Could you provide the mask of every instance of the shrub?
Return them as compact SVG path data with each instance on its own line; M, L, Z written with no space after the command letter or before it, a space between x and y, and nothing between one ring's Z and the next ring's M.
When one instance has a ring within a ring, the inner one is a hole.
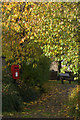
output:
M35 86L35 85L39 86L43 84L49 80L50 74L49 67L50 69L50 62L49 58L45 57L43 57L38 61L40 62L33 62L32 64L28 65L27 64L25 60L23 63L23 64L20 74L21 79L24 80L25 83L29 86ZM36 66L34 69L33 64L37 64L37 68Z
M77 113L80 111L80 106L78 106L78 98L80 95L78 91L77 87L72 90L70 95L69 96L69 105L68 103L69 109L69 114L74 117L77 119L75 120L79 120L80 118L80 114Z
M51 64L50 59L44 56L45 57L41 57L38 63L38 61L35 61L30 64L27 63L26 60L22 62L22 68L20 70L20 78L21 79L17 80L12 79L11 75L10 75L11 73L11 65L9 65L8 70L8 71L10 74L9 73L10 80L8 79L8 81L8 82L11 81L12 81L13 85L15 85L15 86L17 89L17 93L15 93L17 96L19 94L22 100L22 101L26 102L25 101L27 102L32 101L36 99L40 96L41 93L45 92L45 90L43 86L44 83L47 82L50 76L50 70L49 72L50 64ZM13 87L13 90L11 89L13 92L14 88ZM6 82L7 82L7 81L4 81ZM6 83L8 84L10 83L8 83ZM14 94L12 95L14 96ZM11 61L10 62L11 64Z
M51 63L49 58L45 57L41 57L43 58L40 58L39 62L36 61L28 65L26 61L25 60L22 64L22 67L20 71L20 78L23 82L24 81L25 86L23 90L19 90L24 92L19 92L22 93L22 97L24 93L24 97L26 93L28 95L26 96L30 98L33 96L34 98L36 96L37 98L37 93L38 95L39 91L34 91L34 94L32 88L34 89L35 86L39 87L40 93L43 93L45 91L43 87L43 84L49 80L50 74L49 67L50 69L50 63ZM38 65L36 67L32 66L34 65ZM25 98L27 99L29 98L27 98ZM27 90L24 90L25 89Z
M7 70L9 69L5 69L2 73L3 77L2 79L3 83L2 88L2 111L5 112L17 111L21 111L23 107L23 103L19 93L18 90L17 84L15 84L14 79L11 77L9 73L11 72Z
M24 90L22 86L19 91L20 94L23 100L23 101L29 103L27 102L33 101L39 98L40 96L40 95L39 91L37 91L32 87L25 87Z

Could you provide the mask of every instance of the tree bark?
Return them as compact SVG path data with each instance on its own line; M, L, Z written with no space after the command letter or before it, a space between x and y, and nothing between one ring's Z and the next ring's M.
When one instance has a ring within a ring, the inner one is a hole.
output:
M58 71L60 74L61 69L61 61L59 61L58 64ZM60 75L58 76L58 80L60 80Z
M61 61L59 61L58 66L58 70L60 74L61 66Z

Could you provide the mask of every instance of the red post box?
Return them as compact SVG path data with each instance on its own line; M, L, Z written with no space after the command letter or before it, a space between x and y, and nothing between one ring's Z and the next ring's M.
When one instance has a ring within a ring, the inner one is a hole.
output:
M12 65L11 68L11 72L14 79L19 79L19 65Z

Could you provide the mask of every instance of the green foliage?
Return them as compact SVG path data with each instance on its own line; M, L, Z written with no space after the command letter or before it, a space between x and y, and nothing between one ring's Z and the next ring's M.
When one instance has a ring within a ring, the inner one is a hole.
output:
M4 70L2 74L3 74L3 80L2 78L3 83L2 88L2 111L5 112L17 111L21 111L23 108L22 100L18 91L18 89L17 84L14 83L14 79L12 79L9 73L10 73L10 70L9 72L7 68L6 70Z
M50 63L51 63L49 58L45 57L41 57L43 58L40 58L39 62L37 61L34 62L34 63L27 65L29 64L24 61L22 68L20 72L20 76L23 81L24 79L24 83L28 86L36 86L40 87L46 82L49 80L50 74L49 67L50 69Z
M25 87L36 86L40 87L41 90L42 88L42 84L48 79L49 71L47 71L48 66L46 61L40 60L40 62L32 62L35 60L40 58L41 54L45 54L47 57L52 58L59 61L64 59L64 64L68 63L69 64L71 69L74 74L78 73L78 58L79 54L78 52L79 48L78 37L79 30L78 32L79 22L79 13L78 4L75 2L72 3L68 2L65 3L63 2L58 3L54 2L40 3L40 2L36 4L33 2L20 2L18 3L14 2L10 3L4 2L2 4L2 37L3 41L2 45L3 49L2 51L4 56L6 56L6 61L12 60L15 62L10 64L18 64L20 65L25 59L27 60L24 64L22 69L23 69L21 74L22 74L21 79L19 84L18 82L19 87L21 86L22 82L23 81L24 81L22 86L23 86L25 82ZM64 72L66 68L64 67L61 72ZM26 64L29 63L29 65Z
M75 88L72 90L70 95L69 96L69 105L68 103L69 108L69 112L70 116L72 116L78 119L80 116L80 114L77 113L80 111L80 107L78 103L78 99L80 96L79 92L77 88L78 87Z
M65 2L67 3L62 2L58 3L54 2L40 3L39 2L36 4L33 2L24 2L15 3L17 2L12 3L8 3L4 2L2 5L2 29L3 49L3 55L5 55L7 61L11 59L13 59L13 61L16 57L16 60L14 64L20 64L25 58L26 56L27 61L38 59L40 55L40 53L52 58L53 56L54 60L63 60L64 58L64 65L67 61L68 62L72 71L76 74L78 71L77 62L78 64L78 47L79 45L78 40L79 36L78 38L79 16L79 11L78 7L79 7L78 3L75 2L71 3ZM42 48L43 53L40 52L41 50L37 53L38 49ZM64 72L66 68L65 68L61 71ZM24 45L21 46L20 43ZM37 48L36 46L37 43ZM55 56L58 55L57 57Z
M40 97L40 93L38 89L37 91L35 88L27 86L28 85L23 85L25 86L22 86L19 90L20 95L23 101L29 103L27 102L33 101L39 98Z
M28 102L33 101L39 97L41 93L45 92L45 90L43 86L44 83L47 82L50 76L50 72L49 70L51 61L50 60L50 59L44 56L45 57L41 57L39 61L32 62L31 64L27 62L26 63L26 59L23 63L22 61L22 68L20 70L20 79L18 80L14 80L12 77L11 72L11 63L15 61L14 60L10 60L8 61L10 64L8 67L7 69L6 67L3 77L3 79L6 79L5 81L3 80L3 91L7 85L10 90L8 92L10 91L10 94L13 90L14 91L10 99L13 99L14 102L16 100L16 101L20 99L18 98L17 97L17 96L21 96L19 97L23 100L21 101L25 101ZM7 70L6 76L5 78L5 73ZM6 97L6 94L2 95L5 97ZM14 99L16 96L16 99L14 101ZM6 102L5 105L7 102L6 100ZM15 97L13 96L15 95Z

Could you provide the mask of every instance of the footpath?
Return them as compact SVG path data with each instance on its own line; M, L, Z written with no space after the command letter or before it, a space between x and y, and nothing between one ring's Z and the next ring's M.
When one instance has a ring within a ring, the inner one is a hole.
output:
M22 117L37 118L62 118L62 117L64 118L69 117L68 112L69 109L67 105L69 101L68 96L70 93L71 90L72 92L72 89L76 87L76 85L70 84L62 84L64 85L60 84L56 84L58 85L51 85L50 88L51 86L50 90L51 89L49 93L47 94L43 94L41 98L42 99L40 99L37 101L33 102L29 105L26 105L25 108L25 112L22 113L24 114L20 116Z
M69 101L68 96L72 90L72 89L76 87L78 85L70 84L54 84L50 83L49 85L48 83L48 91L49 91L48 93L44 93L41 97L41 98L35 101L30 103L31 104L25 103L25 107L23 112L21 113L16 114L14 115L15 117L16 118L12 119L10 118L10 120L14 120L15 119L16 120L20 119L18 120L22 120L22 119L19 118L23 118L23 120L25 119L30 118L54 118L53 120L58 120L58 118L62 120L66 120L66 118L70 118L70 117L68 113L69 108L68 105ZM9 119L1 119L4 120L9 120ZM72 119L68 119L70 120Z

